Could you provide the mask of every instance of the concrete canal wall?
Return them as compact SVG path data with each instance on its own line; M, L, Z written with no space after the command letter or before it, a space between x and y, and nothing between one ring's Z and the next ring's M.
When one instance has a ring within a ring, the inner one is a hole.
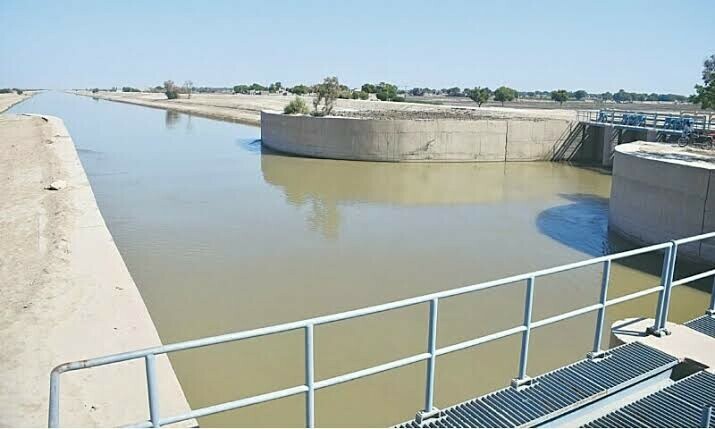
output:
M575 122L566 120L533 118L529 119L439 120L405 120L359 119L340 117L320 117L285 115L280 113L263 111L261 115L261 134L263 145L282 152L312 157L366 161L419 162L456 162L553 160L555 155L577 126Z
M3 191L0 201L0 236L4 242L0 249L0 403L0 427L44 427L47 423L50 370L61 363L159 345L161 341L137 287L127 269L98 208L91 188L70 136L60 119L30 115L0 115L0 167ZM146 420L148 415L144 362L140 360L95 369L66 373L61 378L60 399L61 425L71 427L106 427ZM167 356L157 356L157 373L163 416L188 412L189 406ZM59 190L46 189L53 181Z
M711 155L658 143L636 142L617 146L615 152L609 214L609 228L637 243L652 244L703 233L715 231L715 164ZM715 243L684 245L679 252L679 257L685 256L692 260L712 263L715 259Z

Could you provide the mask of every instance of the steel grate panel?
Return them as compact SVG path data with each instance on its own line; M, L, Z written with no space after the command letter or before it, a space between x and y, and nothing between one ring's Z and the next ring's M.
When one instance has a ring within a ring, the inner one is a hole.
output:
M692 329L707 335L715 338L715 316L704 315L698 318L692 320L684 324Z
M534 384L520 389L509 387L443 410L440 417L426 420L421 425L414 421L405 423L399 427L508 427L532 425L541 423L609 393L611 389L624 387L636 378L648 376L658 371L663 371L676 364L678 359L639 343L635 342L614 348L608 352L608 357L598 360L584 360L534 378Z
M706 405L715 405L715 375L702 371L681 380L661 390L598 419L588 423L584 427L668 427L700 427L703 411ZM712 422L710 427L715 427L715 422Z

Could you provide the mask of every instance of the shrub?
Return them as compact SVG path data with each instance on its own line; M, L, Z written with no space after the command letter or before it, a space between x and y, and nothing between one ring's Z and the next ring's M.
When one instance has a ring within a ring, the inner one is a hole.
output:
M362 100L366 100L369 98L369 94L366 92L362 91L358 91L357 94L358 94L358 98Z
M93 93L98 93L99 91L99 89L98 88L94 88L90 91Z
M396 102L403 102L405 101L405 97L403 96L394 96L391 101Z
M164 92L166 93L165 94L169 100L178 98L178 92L175 90L168 90Z
M304 100L297 96L296 95L295 99L290 102L284 109L284 114L305 114L309 113L309 109L307 105Z
M317 95L313 101L314 112L314 116L323 116L330 115L333 109L335 100L338 98L339 90L340 86L337 77L326 77L322 83L317 85L316 91ZM321 101L324 103L322 109L320 106Z
M16 93L19 95L22 95L23 94L23 90L19 89L16 89Z
M178 90L176 86L172 80L168 80L164 82L164 86L165 94L167 97L167 99L177 99L178 97Z

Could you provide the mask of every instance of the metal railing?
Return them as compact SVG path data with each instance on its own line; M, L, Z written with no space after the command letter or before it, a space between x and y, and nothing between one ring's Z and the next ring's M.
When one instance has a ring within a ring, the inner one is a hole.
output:
M679 134L683 132L683 125L687 123L692 130L707 132L712 131L715 127L715 120L712 114L704 113L672 112L651 112L633 111L613 109L603 109L599 110L578 110L577 115L578 121L611 125L611 126L632 129L639 129L643 130L654 129L664 133Z
M517 376L511 384L517 388L530 381L527 373L531 330L595 311L598 311L592 350L588 355L595 359L604 353L601 349L606 309L611 306L659 292L655 314L655 323L650 332L657 335L665 333L672 291L677 286L715 275L714 269L674 281L676 259L679 246L715 237L714 232L595 258L519 275L350 311L256 329L205 338L63 364L52 370L50 380L49 414L48 425L53 428L60 425L60 377L61 373L143 358L145 362L150 419L130 425L134 427L156 427L188 420L299 394L305 394L305 426L314 428L315 416L315 391L321 389L427 360L424 409L417 416L427 416L434 412L435 365L436 357L521 333L521 349ZM304 384L245 398L192 410L184 414L162 417L160 413L156 366L157 355L237 341L300 329L304 330L305 379ZM317 326L417 305L429 302L429 320L425 352L349 373L321 380L315 380L314 361L314 330ZM437 347L437 325L439 300L515 283L526 282L523 324L511 328L440 348ZM600 298L597 303L536 321L531 319L537 278L602 263ZM608 294L612 261L664 250L663 266L660 285L609 300ZM715 285L709 311L715 310Z

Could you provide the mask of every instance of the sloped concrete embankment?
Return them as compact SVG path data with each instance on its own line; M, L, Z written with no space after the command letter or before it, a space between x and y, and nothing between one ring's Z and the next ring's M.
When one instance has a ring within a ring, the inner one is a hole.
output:
M387 120L328 117L294 116L264 111L261 115L261 135L263 144L272 149L292 154L322 158L353 160L401 162L465 162L553 160L557 150L576 125L573 121L553 119L496 119L474 120Z
M30 115L1 115L0 120L0 166L3 194L0 200L0 235L3 239L0 254L0 401L0 426L21 427L38 427L47 425L49 374L53 367L64 362L160 345L160 339L139 292L119 253L96 204L93 193L70 136L60 119ZM61 388L61 425L66 426L109 426L134 423L148 418L144 364L140 361L63 374ZM169 360L164 355L157 358L162 415L187 412L189 407ZM51 182L63 181L55 192L45 189Z

